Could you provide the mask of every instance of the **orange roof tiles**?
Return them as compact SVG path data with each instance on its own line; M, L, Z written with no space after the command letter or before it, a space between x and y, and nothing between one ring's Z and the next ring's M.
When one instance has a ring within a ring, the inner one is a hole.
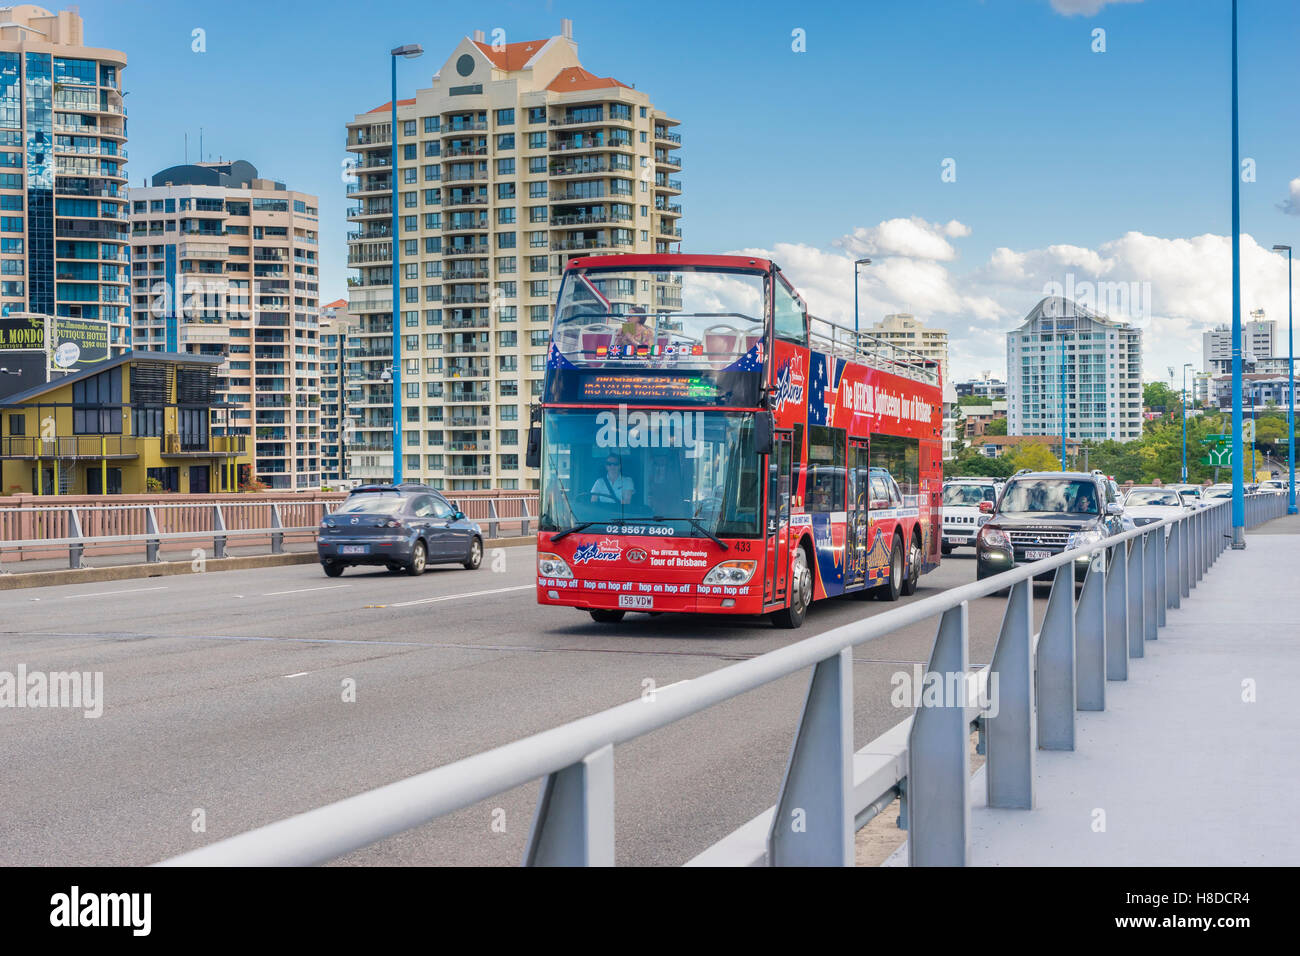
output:
M627 88L627 85L613 78L605 78L599 77L580 67L569 67L560 72L546 88L551 91L560 92L575 90L585 90L618 86Z
M346 308L348 304L346 299L339 299L326 304L321 308L330 309Z
M390 101L367 112L370 113L387 112L391 110L391 101ZM414 98L409 99L401 99L397 100L398 106L402 106L414 104L416 102Z
M522 70L530 58L546 44L547 40L533 40L509 44L505 44L503 48L499 50L490 45L477 41L473 41L483 54L488 57L497 68L512 72Z

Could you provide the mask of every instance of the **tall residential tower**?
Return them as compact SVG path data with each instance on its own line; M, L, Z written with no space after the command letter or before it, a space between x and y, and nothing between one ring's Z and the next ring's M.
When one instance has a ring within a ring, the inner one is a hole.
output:
M393 241L399 242L404 477L457 490L536 487L538 477L524 467L529 405L540 397L554 300L563 265L577 255L680 251L679 123L654 107L647 94L615 79L595 75L582 68L567 20L559 37L490 46L481 35L460 41L427 87L398 104L396 171L389 103L357 116L348 126L347 149L356 154L355 181L349 187L349 264L360 272L350 288L350 310L359 320L348 350L350 384L347 405L357 424L350 445L352 478L375 479L391 476L392 387L383 378L391 359ZM398 237L390 234L395 179L397 183Z

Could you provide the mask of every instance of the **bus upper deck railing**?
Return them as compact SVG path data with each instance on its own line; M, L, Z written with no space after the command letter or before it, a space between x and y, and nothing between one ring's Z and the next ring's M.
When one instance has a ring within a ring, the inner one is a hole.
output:
M716 865L854 865L854 832L896 798L902 798L900 824L909 830L908 853L912 865L962 865L968 861L970 817L970 733L979 733L990 807L1032 809L1036 749L1073 750L1076 710L1104 710L1106 680L1127 680L1129 660L1144 656L1144 647L1226 547L1231 529L1230 503L1226 501L1161 521L876 615L698 677L672 694L632 702L169 859L164 865L307 865L323 863L540 778L542 783L523 862L528 865L611 865L614 861L614 747L810 667L811 680L776 805L690 861ZM934 705L922 699L914 714L854 754L852 648L936 617L940 618L927 673L964 682L973 675L972 695ZM1006 608L990 667L970 672L968 602L1008 588ZM1284 496L1261 494L1247 496L1246 521L1250 526L1285 513ZM1043 625L1033 633L1032 580L1048 572L1055 573ZM997 674L998 707L984 710L977 701L991 674ZM1093 558L1076 605L1073 562L1089 554Z
M920 352L896 344L866 332L856 331L829 320L809 315L812 348L852 361L931 385L940 385L937 362Z

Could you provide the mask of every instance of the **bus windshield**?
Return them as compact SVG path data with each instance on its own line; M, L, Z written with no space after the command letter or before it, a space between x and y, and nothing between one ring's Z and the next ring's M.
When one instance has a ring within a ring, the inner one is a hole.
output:
M544 416L541 480L542 502L540 530L561 531L588 524L625 526L625 533L670 534L685 536L754 537L760 536L760 457L754 451L752 414L709 411L639 411L623 408L583 410L547 410Z
M660 267L572 270L566 273L557 305L553 341L560 354L579 367L723 369L740 361L753 350L760 349L764 328L765 277L759 273L696 270L664 271Z

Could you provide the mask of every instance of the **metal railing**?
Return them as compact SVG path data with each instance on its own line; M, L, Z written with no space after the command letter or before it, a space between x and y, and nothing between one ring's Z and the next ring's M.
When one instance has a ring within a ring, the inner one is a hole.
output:
M159 552L165 543L177 548L210 541L214 557L225 558L227 543L236 538L269 540L272 554L282 553L285 535L314 542L320 521L344 499L341 495L338 500L224 502L207 504L129 504L44 506L0 509L0 563L6 552L45 552L67 549L69 569L82 569L88 551L138 546L144 549L146 564L160 561ZM456 498L448 494L448 500L471 519L485 523L486 538L500 538L503 532L524 537L532 533L538 500L535 495L503 498L471 497Z
M312 865L326 862L533 781L542 780L524 859L525 865L612 865L614 861L614 747L810 667L810 683L776 805L690 861L698 865L854 865L854 833L898 797L912 865L962 865L968 860L970 819L970 733L979 732L990 807L1033 808L1035 750L1073 750L1075 710L1104 710L1106 680L1127 680L1128 660L1144 656L1145 641L1155 639L1168 609L1178 607L1228 543L1231 523L1229 502L1177 516L874 616L704 675L647 708L641 699L166 860L162 865ZM962 702L927 705L855 754L853 748L852 648L937 616L940 624L929 662L929 673L999 679L996 713ZM1008 588L1007 607L990 666L970 672L968 602ZM1285 513L1284 496L1250 495L1245 514L1250 526ZM1049 572L1055 574L1042 629L1033 634L1032 580ZM1081 595L1075 603L1075 563L1089 558Z

